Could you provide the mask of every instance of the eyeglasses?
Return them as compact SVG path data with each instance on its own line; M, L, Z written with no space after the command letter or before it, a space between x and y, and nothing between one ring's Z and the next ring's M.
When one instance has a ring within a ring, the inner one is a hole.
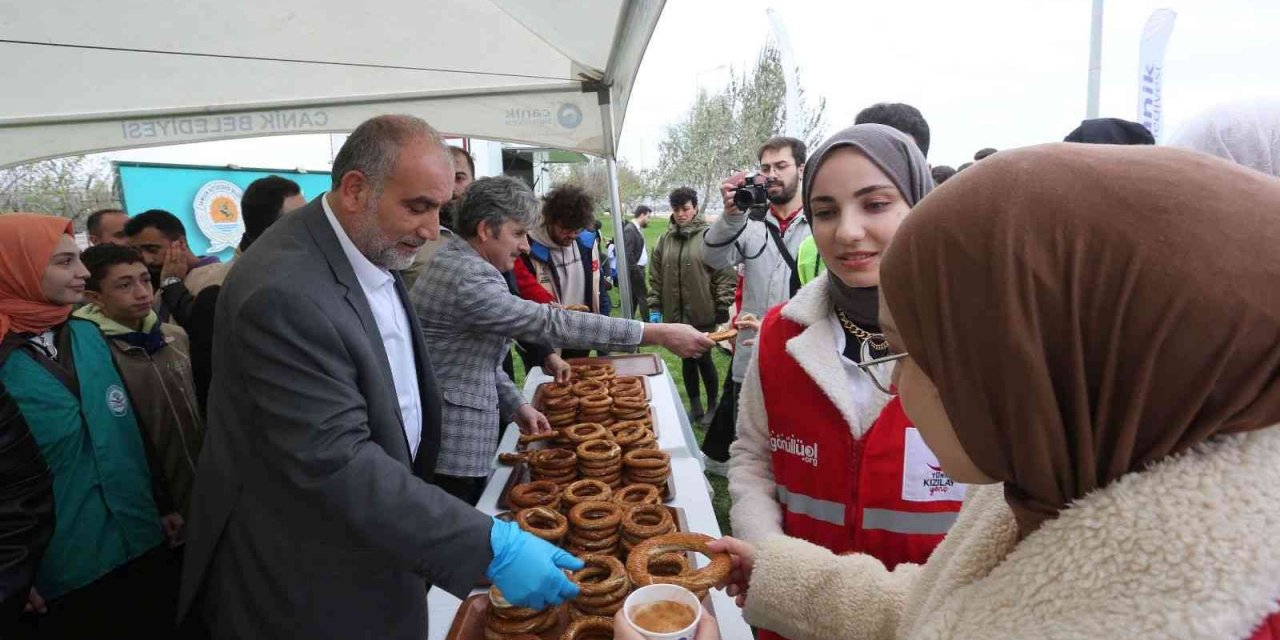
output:
M863 342L860 361L857 366L869 376L876 387L882 392L888 395L896 395L892 380L894 367L880 367L876 366L900 360L907 357L906 353L891 355L873 359L870 351L869 342Z

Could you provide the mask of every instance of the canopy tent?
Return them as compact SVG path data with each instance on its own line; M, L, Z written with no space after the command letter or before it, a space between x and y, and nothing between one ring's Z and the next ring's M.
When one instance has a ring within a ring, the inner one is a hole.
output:
M33 2L6 0L0 6L0 58L6 61L5 99L0 101L0 168L70 154L255 136L349 131L365 119L385 112L419 115L444 133L579 151L603 157L614 165L617 140L639 64L662 11L664 0L367 0L357 3L346 0L222 0L99 2L68 0ZM615 170L610 170L615 227L622 228ZM629 285L622 270L624 309L629 310Z

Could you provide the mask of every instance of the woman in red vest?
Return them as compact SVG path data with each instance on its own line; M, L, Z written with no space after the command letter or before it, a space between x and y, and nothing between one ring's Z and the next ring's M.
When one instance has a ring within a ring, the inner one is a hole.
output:
M739 595L747 621L798 639L1097 638L1268 639L1280 636L1280 464L1280 253L1280 180L1211 157L1173 149L1054 144L1001 152L955 178L920 204L902 227L884 261L881 322L899 360L894 376L903 403L946 471L972 488L956 523L925 565L888 566L864 554L839 555L802 541L775 535L753 547L727 538L711 546L736 555L730 594Z
M890 355L878 322L879 259L905 216L933 186L926 158L908 136L881 124L848 127L825 141L807 161L803 197L818 250L829 272L804 287L792 300L771 310L764 319L755 358L746 376L741 397L738 439L731 448L729 487L733 498L732 525L735 535L756 543L776 533L802 539L840 554L859 552L870 554L891 567L901 562L922 563L947 532L960 506L965 488L949 479L888 390L888 364L870 369L880 380L857 366L861 361Z

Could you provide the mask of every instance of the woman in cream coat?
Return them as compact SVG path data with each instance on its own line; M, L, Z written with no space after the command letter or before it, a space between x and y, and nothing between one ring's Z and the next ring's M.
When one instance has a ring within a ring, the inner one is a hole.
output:
M748 622L796 638L1279 638L1280 548L1272 539L1280 526L1280 331L1280 257L1273 249L1280 240L1280 181L1219 160L1178 150L1057 144L1003 152L946 184L919 204L899 231L882 267L882 325L896 352L904 353L894 377L905 408L950 477L975 484L955 526L925 565L899 565L893 572L861 553L841 557L804 542L773 535L755 547L728 537L712 546L736 555L729 592L738 596Z

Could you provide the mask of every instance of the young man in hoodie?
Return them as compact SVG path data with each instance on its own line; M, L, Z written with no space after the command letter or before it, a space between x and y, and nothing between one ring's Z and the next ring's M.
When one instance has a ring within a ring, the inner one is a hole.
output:
M189 502L204 431L195 396L187 334L176 325L160 323L152 306L154 299L150 275L140 253L132 248L114 245L98 245L85 251L81 258L90 274L86 281L86 304L74 316L95 323L103 333L133 404L154 478L157 505L164 516L163 523L170 545L175 547L182 539L182 526Z
M562 185L552 189L544 198L540 219L528 232L531 247L521 266L534 275L538 283L553 295L556 302L564 306L584 305L594 312L599 312L600 262L595 233L591 230L595 221L593 198L577 185Z
M527 299L536 299L541 292L529 291L538 287L550 293L555 302L566 308L600 313L601 262L594 225L595 221L595 204L591 196L580 187L571 184L554 187L544 198L539 221L528 230L530 252L515 264L514 269L521 296ZM563 350L562 355L566 358L590 355L587 351Z
M672 210L671 225L657 241L650 257L649 319L650 323L671 322L689 324L703 332L715 331L716 325L729 322L729 307L733 304L736 275L733 269L711 269L703 261L707 223L699 210L696 191L688 187L680 187L670 193L669 200ZM719 381L712 355L709 351L699 357L682 359L684 385L690 404L689 412L691 421L702 421L711 415L703 408L712 409L716 406ZM703 406L699 387L699 377L706 389L707 402Z

